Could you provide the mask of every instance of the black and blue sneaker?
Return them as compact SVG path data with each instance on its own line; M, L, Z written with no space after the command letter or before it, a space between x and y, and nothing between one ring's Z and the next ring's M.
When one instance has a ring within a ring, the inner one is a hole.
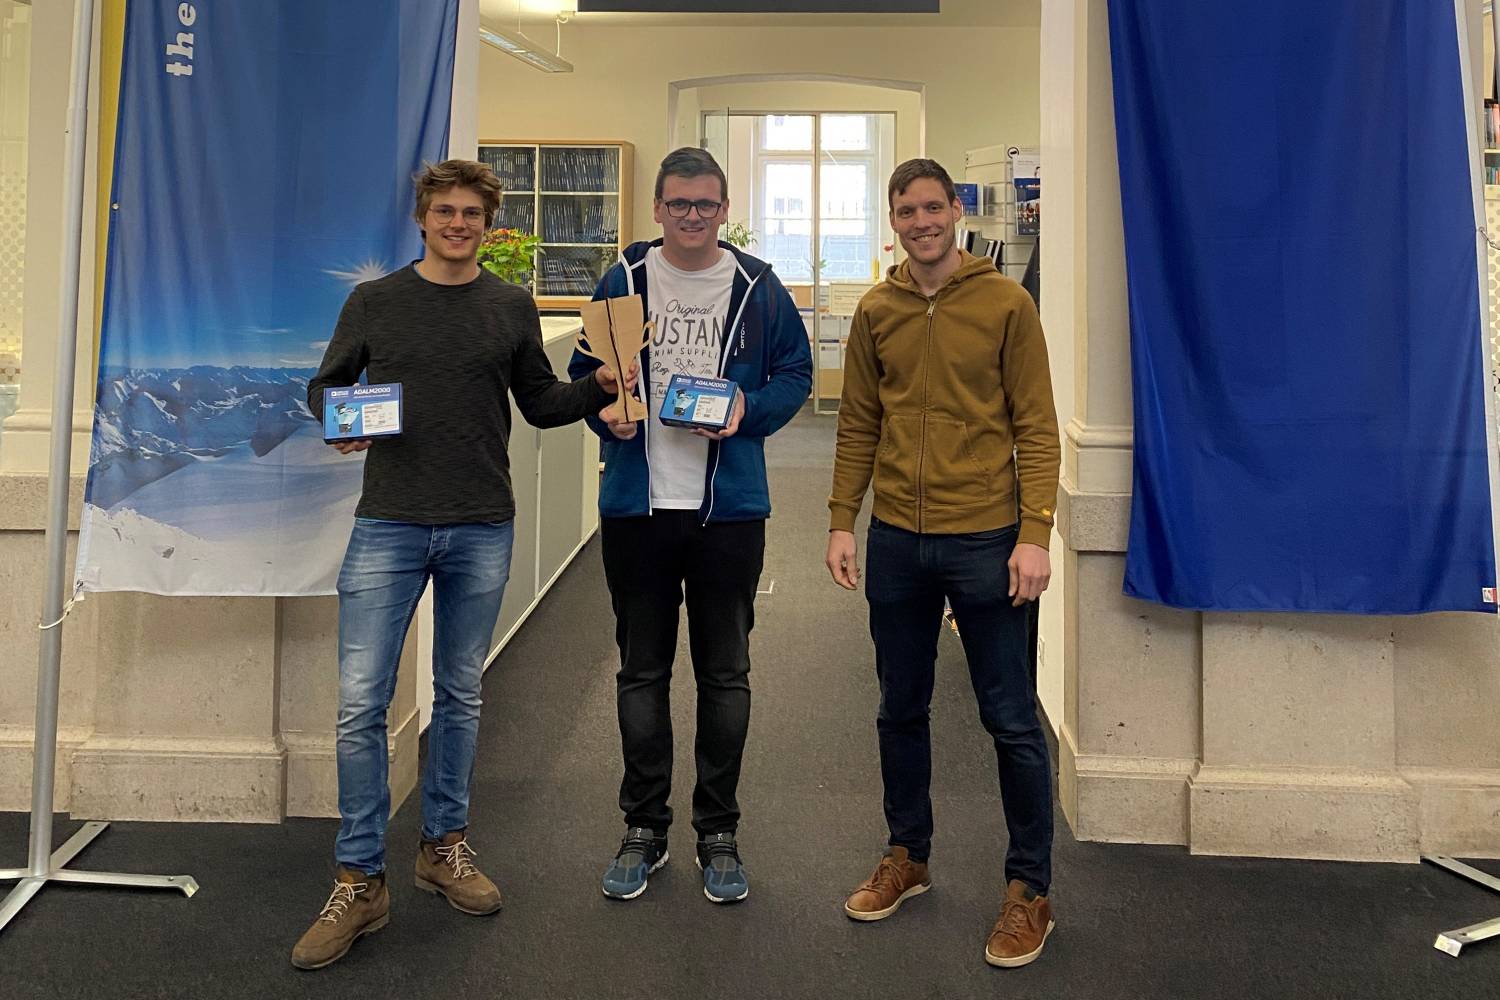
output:
M748 878L738 853L734 833L728 832L708 836L699 841L697 847L697 864L702 871L705 896L714 903L733 903L747 899L749 892Z
M667 837L647 828L630 827L616 855L603 876L602 891L606 897L625 900L637 898L646 890L649 876L668 862Z

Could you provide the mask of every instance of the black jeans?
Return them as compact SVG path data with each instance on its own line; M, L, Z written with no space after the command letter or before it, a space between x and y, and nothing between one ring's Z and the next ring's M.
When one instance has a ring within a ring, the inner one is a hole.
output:
M927 860L934 826L929 791L931 776L929 712L945 595L956 616L982 723L994 740L1009 843L1005 866L1006 880L1019 879L1041 894L1050 887L1053 822L1049 758L1028 666L1028 609L1011 605L1007 563L1017 541L1017 527L957 535L915 534L872 519L868 536L866 586L881 698L877 723L890 845L905 846L915 860Z
M691 657L698 694L695 746L697 781L693 797L693 825L699 837L735 831L740 816L736 794L750 714L749 635L754 623L754 601L763 564L765 520L701 525L697 511L657 510L649 517L603 518L601 530L604 567L616 618L621 667L617 677L617 699L624 763L620 803L627 824L665 832L673 817L669 804L673 749L669 688L685 589Z

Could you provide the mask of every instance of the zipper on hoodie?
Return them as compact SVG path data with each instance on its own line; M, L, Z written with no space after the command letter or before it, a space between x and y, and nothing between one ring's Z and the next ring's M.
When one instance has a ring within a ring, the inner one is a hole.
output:
M646 466L646 491L647 495L646 512L648 517L654 515L651 485L649 433L650 388L647 370L649 366L643 364L639 375L641 394L647 407L647 418L641 422L642 426L639 431L642 436L643 453ZM623 249L620 254L620 260L624 267L628 295L636 295L633 266L626 260ZM647 264L644 254L636 266L642 267L643 273ZM649 303L643 295L643 307L649 315Z
M932 348L933 318L938 299L942 293L941 289L928 300L926 336L926 354L923 360L923 393L916 488L917 498L917 507L916 530L920 535L924 530L924 508L923 470L925 463L925 454L929 393L928 394Z
M751 278L741 267L739 273L745 273L748 281L737 315L725 331L726 341L722 349L718 372L718 377L722 379L727 368L727 362L735 333L742 320L754 287L769 266ZM709 476L708 504L701 526L706 527L710 521L716 501L716 480L722 446L722 441L711 442L714 456L714 466ZM739 267L738 258L735 265Z

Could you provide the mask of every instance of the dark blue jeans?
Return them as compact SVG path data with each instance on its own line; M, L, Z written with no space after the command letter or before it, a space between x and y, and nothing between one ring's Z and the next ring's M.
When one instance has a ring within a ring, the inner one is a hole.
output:
M931 776L929 713L945 596L951 605L959 628L982 724L994 740L1005 817L1010 841L1005 864L1006 880L1019 879L1041 894L1050 886L1053 821L1049 758L1028 669L1028 608L1011 606L1007 563L1018 539L1016 526L972 534L942 535L912 533L872 519L868 536L866 586L881 698L877 722L884 789L884 806L892 846L905 846L914 860L927 860L934 826L929 791Z

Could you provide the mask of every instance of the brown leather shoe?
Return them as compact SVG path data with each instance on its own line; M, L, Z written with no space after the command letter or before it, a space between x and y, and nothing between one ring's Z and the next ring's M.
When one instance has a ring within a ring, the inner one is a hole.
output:
M844 909L849 918L861 921L876 921L892 915L906 898L926 892L931 887L927 864L911 861L906 847L896 846L883 856L873 875L854 891L846 901Z
M1023 966L1035 960L1042 952L1046 939L1055 926L1048 897L1035 895L1024 883L1013 879L1009 884L1000 916L988 938L985 950L985 960L992 966L1009 968Z
M467 843L464 830L447 833L437 842L422 840L416 861L415 884L419 889L443 895L454 908L472 915L490 915L502 908L500 890L469 860L477 854Z
M334 887L319 916L294 947L290 961L296 968L307 970L322 968L342 958L358 938L385 927L389 921L389 896L384 875L368 875L339 866Z

